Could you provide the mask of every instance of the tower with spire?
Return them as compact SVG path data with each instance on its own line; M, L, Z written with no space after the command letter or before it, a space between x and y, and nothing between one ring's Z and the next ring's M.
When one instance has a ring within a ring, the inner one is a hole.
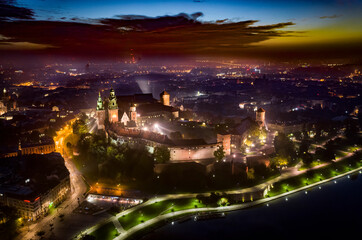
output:
M162 104L166 106L170 106L170 94L165 91L163 91L160 95L160 100Z
M105 110L103 101L101 97L101 93L99 91L99 96L98 96L96 112L97 116L97 123L98 129L104 129L105 114Z
M110 123L117 122L118 122L118 107L117 100L114 89L112 88L111 87L110 94L108 104L108 115L109 121Z
M131 118L130 120L135 122L136 124L137 122L137 115L136 106L137 105L133 104L132 105L130 108L130 118Z
M265 110L263 108L259 108L256 112L256 121L259 125L261 127L265 127Z

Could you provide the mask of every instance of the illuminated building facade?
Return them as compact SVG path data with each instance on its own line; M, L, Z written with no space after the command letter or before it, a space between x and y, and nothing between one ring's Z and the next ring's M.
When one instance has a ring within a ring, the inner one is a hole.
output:
M116 97L114 89L111 89L110 92L109 100L108 105L108 119L110 123L114 123L118 122L118 110L117 97Z
M162 104L166 106L170 106L170 94L165 91L163 91L160 95L160 100Z
M231 134L227 133L223 134L219 134L218 132L217 137L217 142L222 142L222 145L224 149L225 155L227 156L231 154Z
M0 185L0 203L9 207L13 207L17 210L20 217L31 220L35 220L43 216L53 207L58 205L67 198L71 190L70 183L69 172L64 164L64 160L59 153L50 153L52 154L40 155L29 155L25 157L4 158L0 160L3 166L8 166L8 170L0 169L2 175L4 180ZM31 165L39 171L32 171L23 167Z
M13 150L10 149L7 151L0 153L0 158L14 157L22 155L41 154L47 154L51 153L55 151L55 144L52 138L35 143L22 143L19 140L19 144L17 149L13 149Z
M202 139L185 139L173 140L169 139L166 135L159 134L154 132L146 131L139 129L121 127L123 126L112 125L108 131L112 140L119 144L127 143L131 147L146 146L152 154L155 147L166 146L170 151L170 161L194 161L210 159L214 159L214 153L222 144L221 142L213 143L207 143Z
M152 124L159 119L170 121L179 118L179 109L170 106L170 95L165 91L160 94L161 98L161 102L153 98L152 94L139 94L120 96L116 96L115 91L111 89L109 98L104 102L99 94L97 102L97 117L98 129L104 129L104 119L108 117L109 123L120 123L124 126L129 127L143 127L149 124ZM106 108L104 103L109 106Z
M103 129L105 128L104 123L106 115L104 114L106 114L103 101L101 97L100 91L98 96L96 112L97 119L97 123L98 129Z

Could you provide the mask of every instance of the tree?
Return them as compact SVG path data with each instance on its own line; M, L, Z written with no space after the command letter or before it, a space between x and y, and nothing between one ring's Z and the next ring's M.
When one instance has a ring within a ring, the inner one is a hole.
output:
M252 136L250 137L257 138L259 137L261 132L259 126L256 124L252 124L249 129L248 132L249 136L250 135Z
M345 135L348 140L350 140L354 141L357 136L359 129L357 125L357 122L349 119L346 122L346 126Z
M264 128L263 127L260 131L259 139L260 139L263 140L261 139L266 139L268 133L266 129Z
M155 147L154 152L154 157L157 163L165 163L169 162L170 158L170 150L165 146L161 146L159 147Z
M84 121L80 119L79 119L75 121L72 126L73 128L73 133L76 134L80 135L88 133L88 131L85 121Z
M294 144L284 133L278 133L277 137L276 135L274 141L275 152L282 157L286 158L290 158L292 161L296 156L296 154Z
M91 235L84 235L82 238L82 240L96 240L96 237L95 237Z
M245 142L245 146L246 144L249 148L251 146L253 142L249 139L246 139Z
M293 134L297 140L301 140L302 138L302 133L299 131L294 132Z
M286 157L282 157L284 156L277 155L276 157L272 158L271 164L276 167L285 166L289 164L288 158Z
M241 145L239 149L242 154L245 154L246 150L246 149L245 145Z
M301 154L301 157L304 164L308 165L312 163L313 161L313 156L309 153L306 152L306 153Z
M43 231L39 231L35 234L39 237L40 237L41 240L42 238L45 234L45 232Z
M221 161L225 156L225 152L223 146L219 146L217 150L214 151L214 156L216 160L217 161Z
M299 155L302 156L304 154L308 153L309 148L311 144L309 140L305 140L306 139L302 140L302 141L299 148Z
M250 180L254 180L255 178L255 170L252 168L250 168L247 172L247 179Z

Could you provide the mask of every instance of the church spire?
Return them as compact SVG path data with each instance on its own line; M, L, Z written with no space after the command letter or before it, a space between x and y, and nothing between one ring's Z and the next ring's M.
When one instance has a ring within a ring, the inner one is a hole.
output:
M117 99L115 93L114 89L112 87L110 91L109 101L108 108L111 109L118 109Z
M101 97L101 93L99 91L99 96L97 102L97 110L104 110L103 101Z

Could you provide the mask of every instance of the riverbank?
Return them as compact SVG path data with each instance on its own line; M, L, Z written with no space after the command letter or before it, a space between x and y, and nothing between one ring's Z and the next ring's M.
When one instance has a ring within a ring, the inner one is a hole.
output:
M187 215L194 215L195 213L206 212L228 212L245 209L263 204L266 204L280 198L285 198L286 201L288 201L288 196L301 191L306 191L319 185L324 184L328 182L334 181L347 175L362 171L362 167L350 171L328 179L315 183L287 192L274 196L247 203L229 206L223 207L213 208L209 208L191 209L170 213L163 215L158 216L146 222L144 222L131 228L123 234L120 235L113 239L119 240L134 238L133 234L137 234L137 236L147 233L150 229L154 229L154 225L158 225L159 223L169 221L167 222L177 221L177 218L184 217Z

